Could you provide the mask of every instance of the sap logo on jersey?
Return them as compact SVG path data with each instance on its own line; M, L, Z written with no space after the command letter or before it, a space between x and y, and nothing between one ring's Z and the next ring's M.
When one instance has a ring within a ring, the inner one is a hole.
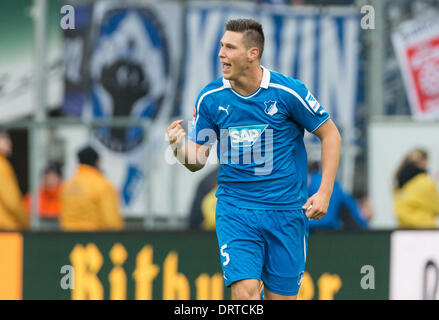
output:
M248 147L253 145L259 138L268 126L268 124L261 125L254 125L235 127L229 127L229 134L231 141L232 147Z

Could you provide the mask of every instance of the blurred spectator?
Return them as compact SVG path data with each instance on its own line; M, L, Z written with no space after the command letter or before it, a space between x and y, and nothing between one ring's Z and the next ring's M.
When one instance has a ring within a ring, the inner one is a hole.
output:
M39 191L39 211L40 217L50 219L58 219L60 212L60 192L62 180L61 165L55 162L49 164L45 169L43 173L41 185ZM27 193L24 198L24 203L26 208L29 214L31 211L31 198L30 193Z
M61 210L60 221L62 229L68 231L89 231L120 230L124 228L124 222L121 214L119 210L119 205L118 194L113 186L98 168L99 160L99 155L93 148L88 146L79 151L78 156L79 164L76 174L69 180L64 183L61 190Z
M327 213L321 220L309 220L309 230L320 229L330 229L335 230L348 229L364 229L368 227L368 222L372 217L372 212L367 201L364 203L364 207L368 209L365 214L361 209L354 197L348 193L344 191L339 183L335 181ZM309 163L308 195L311 196L318 191L320 186L322 177L319 171L319 165L317 162Z
M189 220L189 228L194 229L215 230L215 211L217 199L215 196L215 193L218 187L217 182L217 176L219 168L218 166L217 168L208 174L200 183L197 188L190 213Z
M13 145L8 133L4 131L0 131L0 229L8 229L12 230L19 229L27 229L29 226L29 217L25 210L22 201L22 194L19 188L16 176L12 167L6 157L12 155Z
M437 227L435 219L439 214L439 194L433 179L427 175L428 154L425 150L416 148L410 151L405 157L396 172L394 182L394 200L393 207L397 217L400 228L433 228Z
M288 4L288 0L256 0L257 3L262 4L278 4L283 5Z

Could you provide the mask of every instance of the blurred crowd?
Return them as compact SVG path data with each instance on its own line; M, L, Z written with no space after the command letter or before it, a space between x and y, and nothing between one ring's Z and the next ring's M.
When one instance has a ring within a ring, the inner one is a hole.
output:
M112 184L99 169L99 154L90 146L86 146L77 153L78 164L75 174L63 181L62 166L59 162L49 163L42 173L41 181L36 197L32 197L29 192L23 196L20 190L15 172L8 159L13 151L13 145L9 134L5 131L0 131L0 229L9 230L26 230L30 228L31 214L35 206L41 220L50 221L64 231L91 231L120 230L124 229L124 220L120 209L118 192Z
M436 182L428 173L428 154L426 150L418 148L409 151L395 172L393 184L393 209L398 227L402 229L430 229L438 227L437 221L439 216L439 192L436 186ZM373 209L368 197L363 195L355 197L344 189L337 180L334 186L327 213L321 220L310 220L309 226L310 230L365 230L370 228L370 222L373 218ZM191 228L211 230L215 230L215 211L216 199L214 195L217 188L216 179L217 170L213 170L199 185L189 219ZM321 181L321 173L320 162L309 162L308 188L309 196L317 192Z
M77 152L77 168L73 176L63 179L62 164L55 162L49 163L43 171L37 197L33 198L29 192L23 196L20 190L15 172L8 158L13 154L13 144L7 131L0 131L0 230L26 230L30 228L31 213L35 207L41 220L52 223L55 228L67 231L113 231L125 229L125 221L120 207L118 191L99 168L99 154L90 146L85 146ZM417 148L408 152L395 172L393 184L393 209L399 228L419 229L424 228L437 228L437 219L439 215L439 194L435 181L428 173L428 153L423 149ZM346 191L336 180L327 213L321 220L310 220L310 230L365 230L370 228L370 222L373 218L373 209L367 197L355 197ZM199 184L188 217L188 229L214 230L216 201L215 192L217 188L216 176L219 168L209 173ZM321 182L320 162L309 162L308 191L310 196L316 192Z
M373 216L373 211L368 198L365 196L355 198L350 193L343 189L340 183L336 181L334 187L327 213L321 220L310 220L309 226L310 230L364 230L369 229L369 223ZM216 203L215 192L218 187L216 181L217 170L214 170L203 179L199 185L190 213L189 222L190 228L194 229L215 230L215 211ZM317 192L322 178L320 164L319 162L310 162L308 166L309 167L308 184L308 192L310 196Z

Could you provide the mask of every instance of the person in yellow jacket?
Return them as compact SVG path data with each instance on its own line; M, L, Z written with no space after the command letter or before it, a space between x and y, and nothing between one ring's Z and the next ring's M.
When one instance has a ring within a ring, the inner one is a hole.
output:
M19 188L15 172L6 157L11 156L13 145L7 132L3 131L0 134L0 229L7 230L18 230L27 229L29 226L29 217L22 203L22 194Z
M436 220L439 214L439 193L434 180L428 176L427 171L428 155L426 151L422 149L413 149L407 155L399 167L395 175L394 201L393 205L399 224L399 228L437 228Z
M202 226L204 230L215 230L215 212L217 201L215 194L219 186L215 186L203 199L201 205L203 216L204 219L202 223Z
M99 156L95 150L91 147L86 147L79 151L78 156L79 163L76 174L62 185L61 190L61 209L60 220L61 228L66 231L99 231L120 230L124 228L124 222L119 207L118 193L109 181L98 168Z

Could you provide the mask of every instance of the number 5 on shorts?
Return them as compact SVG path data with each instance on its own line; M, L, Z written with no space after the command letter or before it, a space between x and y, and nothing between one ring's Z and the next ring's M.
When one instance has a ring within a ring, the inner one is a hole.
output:
M227 244L224 244L221 248L220 252L222 253L220 254L226 258L226 260L227 261L223 262L223 266L226 266L229 262L230 260L229 255L228 253L224 251L227 247Z

